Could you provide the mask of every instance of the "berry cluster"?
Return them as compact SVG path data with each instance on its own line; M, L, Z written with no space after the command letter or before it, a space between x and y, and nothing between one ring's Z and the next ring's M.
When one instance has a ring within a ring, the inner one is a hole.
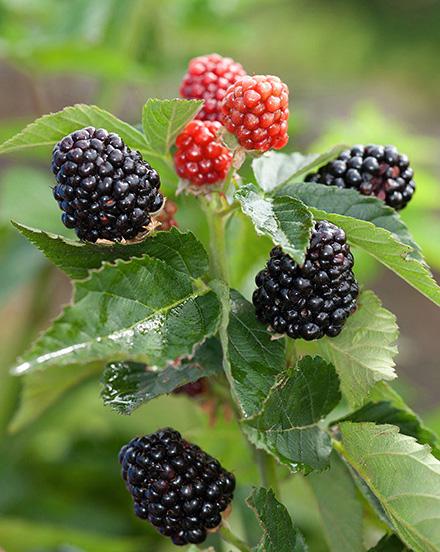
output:
M306 180L326 185L333 185L342 188L354 188L364 195L373 195L384 201L388 205L398 210L403 209L413 196L415 190L414 173L407 156L399 153L394 146L367 145L369 146L357 145L348 150L342 152L337 159L332 161L320 168L318 172L307 175Z
M171 229L171 227L177 227L178 224L174 217L177 211L177 206L175 203L168 199L165 204L164 208L162 210L155 218L160 224L159 230L166 231Z
M207 378L201 378L195 381L185 384L173 390L173 394L177 395L182 394L186 395L190 397L196 397L204 394L208 391L209 385Z
M344 231L336 226L326 221L316 222L304 263L301 267L288 255L283 253L280 247L273 248L265 269L259 272L256 278L257 289L254 291L253 298L257 316L261 321L269 325L274 332L287 334L291 338L302 338L308 340L318 339L326 335L334 338L340 333L347 317L356 310L356 300L359 292L359 288L352 271L353 257L347 244Z
M93 242L99 239L115 240L132 239L144 231L150 220L150 215L160 210L163 204L163 196L159 193L160 181L158 173L135 151L131 151L117 134L108 132L104 129L88 127L72 133L62 139L54 148L52 158L52 170L56 177L57 184L53 190L54 196L63 212L62 219L65 226L74 229L80 239Z
M223 123L229 132L234 133L240 145L249 150L266 151L271 148L280 149L288 143L288 118L289 114L288 99L288 87L278 77L257 75L240 77L234 85L230 86L222 103Z
M122 476L134 501L134 511L139 518L147 520L155 526L162 535L170 537L175 545L196 544L205 541L208 529L214 529L220 525L222 520L221 514L231 502L235 485L235 477L224 469L218 461L204 452L199 447L184 440L180 433L170 428L165 428L150 435L134 439L121 449L119 459L122 466Z
M197 116L198 119L203 120L220 121L220 104L224 97L229 86L235 82L237 78L246 74L242 66L230 58L225 58L217 54L212 54L193 58L189 64L188 71L184 77L180 87L180 96L187 99L204 99L204 104Z
M218 133L221 128L221 124L216 121L202 121L194 120L189 123L178 137L176 141L177 150L174 157L175 166L178 174L181 178L189 181L198 186L214 184L224 180L228 172L232 162L232 153L221 141Z

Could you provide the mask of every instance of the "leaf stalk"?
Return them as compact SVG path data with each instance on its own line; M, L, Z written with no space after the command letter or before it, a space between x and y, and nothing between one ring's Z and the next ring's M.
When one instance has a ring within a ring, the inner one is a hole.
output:
M247 543L246 543L234 534L231 530L229 526L224 521L219 531L221 538L226 542L234 546L241 552L251 552L251 550Z

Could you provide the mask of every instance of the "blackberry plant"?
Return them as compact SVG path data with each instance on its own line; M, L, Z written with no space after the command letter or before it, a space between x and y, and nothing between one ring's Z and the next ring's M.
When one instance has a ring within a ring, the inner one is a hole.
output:
M409 549L421 552L440 550L438 523L440 515L440 448L437 438L387 383L396 377L394 362L398 332L397 320L357 278L355 258L360 250L373 257L434 303L440 304L440 289L397 210L406 205L414 192L413 172L406 157L390 146L336 146L323 154L278 153L288 140L288 87L276 76L246 76L240 64L213 54L193 60L179 90L185 99L149 99L142 110L142 126L132 126L96 106L76 105L38 119L0 146L0 154L25 148L54 144L51 185L67 231L62 237L26 225L26 219L12 224L74 281L73 301L17 362L13 372L24 378L24 392L15 428L37 396L39 413L85 377L99 376L103 402L125 416L162 394L195 396L194 408L211 401L228 407L253 453L261 480L245 502L256 515L255 525L246 514L246 537L236 536L235 521L245 507L243 499L253 468L230 465L221 432L211 429L212 443L221 444L218 460L182 437L178 430L167 428L132 440L119 452L123 478L134 502L135 515L146 521L145 532L157 530L176 545L218 546L219 536L243 552L302 552L309 549L300 526L282 503L286 482L304 473L317 502L330 552L358 552L365 550L364 527L373 527L378 544L370 550ZM203 219L209 230L209 252L193 231ZM234 280L234 262L246 267L247 279ZM236 231L238 223L261 237L248 244L248 230ZM209 388L209 400L196 399ZM257 287L250 302L253 279Z

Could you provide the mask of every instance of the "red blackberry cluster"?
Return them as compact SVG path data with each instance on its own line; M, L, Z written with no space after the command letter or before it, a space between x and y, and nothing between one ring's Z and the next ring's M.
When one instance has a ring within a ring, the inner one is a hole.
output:
M232 152L222 143L218 133L221 128L221 124L216 121L204 121L192 120L185 128L181 134L177 137L176 142L177 150L174 157L175 166L177 173L181 178L189 181L198 186L214 184L223 181L226 177L232 162Z
M180 87L180 96L187 99L204 99L204 104L197 116L199 120L220 121L220 104L224 97L229 86L235 82L237 78L246 74L242 66L229 57L225 58L217 54L213 54L194 58L189 63L188 71L185 75Z
M221 514L232 501L235 482L234 476L223 468L218 461L203 451L199 447L184 440L179 432L170 428L165 428L150 435L134 439L121 449L119 459L122 466L122 476L133 499L135 513L139 518L147 520L155 526L162 535L170 537L175 545L197 544L206 540L207 530L217 528L222 520Z
M240 145L249 150L266 151L271 148L280 149L288 143L288 118L289 114L288 99L288 87L276 76L255 75L242 77L234 84L229 87L222 104L223 123L229 132L235 135Z
M205 394L209 388L208 378L201 378L193 382L188 383L177 388L173 392L174 395L182 394L186 395L190 397L196 397Z
M62 221L66 227L73 228L80 239L91 242L101 239L113 240L131 239L143 232L150 221L150 215L160 210L163 204L163 196L159 193L160 181L159 174L135 151L131 151L117 134L108 132L104 129L88 127L72 133L62 139L54 148L52 158L52 171L56 176L57 184L53 191L54 196L63 212Z
M171 200L167 199L164 207L160 213L155 217L160 224L159 230L165 231L169 230L173 227L177 227L178 224L174 217L177 211L177 205L173 202Z
M404 208L413 196L415 189L415 183L413 179L414 172L406 155L400 154L394 146L368 145L369 146L357 145L348 150L342 152L337 159L320 168L318 172L307 174L306 181L335 186L342 188L354 188L364 195L373 195L382 200L388 205L398 210Z
M354 261L342 229L326 221L316 222L304 263L301 267L288 255L283 253L280 247L273 248L267 266L256 277L257 288L254 292L253 299L257 316L262 322L268 324L274 332L287 335L292 338L302 338L306 340L320 339L324 336L335 337L340 333L348 316L356 310L356 300L359 292L359 288L352 271Z

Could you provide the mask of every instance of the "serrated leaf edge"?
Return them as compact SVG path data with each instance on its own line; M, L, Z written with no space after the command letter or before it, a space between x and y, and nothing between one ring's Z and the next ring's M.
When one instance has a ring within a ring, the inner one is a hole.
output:
M285 237L287 242L290 241L285 232L280 226L279 221L274 212L274 202L276 199L285 200L289 200L303 211L304 215L311 214L311 211L307 205L297 198L289 196L278 196L274 198L255 187L255 184L248 184L239 188L233 196L238 200L242 213L253 221L251 215L245 210L245 206L241 199L245 199L244 192L252 192L259 196L263 200L271 204L272 207L273 217L272 217L276 224L278 231ZM305 247L301 253L291 247L281 246L298 264L302 264L304 262L306 249ZM274 241L271 235L258 228L253 224L256 233L259 235L268 237L275 245L281 245ZM307 242L309 242L312 234L313 226L313 216L310 216L310 224L308 230L308 237Z
M354 470L353 465L357 466L355 470L368 486L383 508L385 512L391 521L396 518L406 527L408 527L418 535L421 541L425 542L431 546L431 543L423 536L419 532L414 526L410 526L399 516L392 514L388 511L388 500L383 501L378 498L382 494L377 492L375 487L359 467L343 447L343 440L336 449L343 458ZM420 444L414 437L403 434L398 427L391 424L380 424L380 427L383 428L383 433L400 434L408 440L418 444L424 452L423 458L431 454L432 450L428 444ZM377 426L372 422L357 422L343 422L342 425L364 425ZM410 456L415 460L430 469L428 464L422 462L420 458L416 458L411 454L405 454L405 456ZM409 547L409 544L399 535L399 536Z
M43 146L49 146L54 144L52 140L43 140L37 144L26 144L17 146L13 145L13 141L22 138L24 134L37 124L42 124L50 128L49 120L54 116L62 113L66 115L66 119L68 119L72 122L76 122L75 118L70 115L72 111L79 110L83 112L85 116L89 118L91 125L93 122L86 110L92 109L118 120L127 127L136 139L148 146L145 136L135 128L124 121L121 120L109 112L95 105L91 104L78 103L64 108L58 111L49 113L39 117L27 125L19 132L0 144L0 154L6 153L17 150ZM159 152L149 151L146 149L142 149L145 155L160 156ZM81 128L84 126L81 121Z
M35 234L44 235L50 238L51 240L60 242L68 246L76 247L80 249L87 246L95 246L102 249L113 247L112 245L101 245L72 240L61 235L30 227L13 220L11 220L12 225L27 239L45 255L50 260L47 256L43 248L35 241L30 237L23 233L22 229ZM145 238L147 240L165 233L172 234L177 234L181 236L191 235L198 243L201 243L195 235L190 231L183 232L174 227L169 230L163 231L156 231ZM103 260L101 264L106 263L110 266L114 266L114 263L119 260L129 261L133 259L141 259L146 256L149 257L148 253L135 253L128 259L117 259L110 261ZM64 272L75 282L81 282L89 278L89 276L82 278L74 278L62 268L57 267ZM173 267L175 271L185 273L189 278L194 279L189 272L187 273ZM188 266L178 250L175 251L180 258L185 266ZM89 273L99 270L102 267L86 269ZM155 257L150 257L153 259L162 260ZM125 246L130 247L130 243Z
M71 300L63 306L62 310L50 323L49 327L41 331L32 342L25 353L16 359L21 363L12 367L10 371L11 375L18 376L35 371L37 368L31 368L33 361L39 364L38 360L30 361L24 361L23 357L30 353L39 340L52 328L54 324L62 318L67 311L80 302L82 298L76 301L77 295L79 291L77 285L75 285ZM117 259L114 263L104 261L100 267L89 271L89 275L84 279L75 281L76 284L82 285L90 281L95 274L103 271L107 268L117 268L118 265L125 264L127 265L133 262L138 262L144 260L151 260L169 268L167 263L160 259L146 255L141 256L143 257L130 259ZM166 309L160 309L160 311L169 310L182 303L192 299L206 295L211 292L215 295L220 303L217 293L212 289L205 285L199 287L195 289L196 280L187 275L193 284L193 292L186 297L171 305L168 305ZM63 355L56 355L57 351L53 351L46 354L53 358L66 355L74 350L85 347L94 340L91 341L72 345L60 350L64 351ZM206 335L203 340L194 344L191 354L194 354L195 348L203 344L206 339L216 334L220 320L220 315L219 320L213 333ZM140 323L137 322L122 331L124 331L135 328ZM157 316L158 311L150 316ZM37 359L46 356L41 354ZM101 336L101 338L108 338L108 336ZM96 358L94 362L100 361ZM107 359L101 362L108 362ZM115 333L119 334L118 329ZM179 271L171 269L178 273ZM151 318L149 317L142 322Z

